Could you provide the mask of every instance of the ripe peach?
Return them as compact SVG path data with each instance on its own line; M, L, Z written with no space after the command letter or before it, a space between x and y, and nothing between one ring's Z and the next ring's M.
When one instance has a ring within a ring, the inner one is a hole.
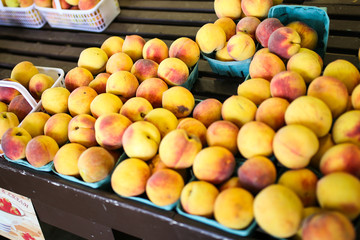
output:
M227 17L235 20L240 18L242 10L241 7L241 1L239 0L215 0L214 3L214 8L216 16L220 19L220 18Z
M19 121L18 118L15 113L11 112L9 112L3 111L5 112L0 112L0 144L1 142L1 138L2 136L9 128L16 127L19 125Z
M127 35L124 40L122 47L122 52L123 52L130 56L134 63L135 62L139 59L142 58L143 58L143 48L146 42L141 36L137 35Z
M208 126L206 134L206 138L208 146L221 146L226 148L232 152L234 156L239 152L237 145L237 138L239 130L239 127L235 124L229 121L225 120L217 120Z
M3 152L8 158L12 160L16 160L25 158L25 154L26 146L28 143L32 138L30 134L24 129L20 127L12 127L7 130L6 130L2 136L1 141L1 145Z
M165 91L169 88L165 81L159 78L149 78L141 82L136 91L136 97L142 97L148 100L154 108L158 108L162 106L162 96Z
M237 170L238 179L240 186L249 191L255 196L258 193L263 189L268 186L275 183L277 176L277 171L275 166L273 162L269 158L262 156L256 156L246 159L240 166Z
M20 123L33 109L31 105L30 105L23 95L16 95L11 101L8 106L8 111L11 112L15 113Z
M272 79L270 83L270 88L271 96L274 97L278 97L283 98L291 102L297 98L306 94L306 84L304 80L300 74L294 71L284 71L277 73Z
M212 23L208 23L200 27L196 34L196 42L199 46L200 50L205 53L208 54L221 49L225 46L226 42L226 35L223 29L219 26Z
M354 108L352 109L360 110L360 85L357 85L353 90L352 94L351 95L351 106Z
M155 78L158 76L157 73L159 64L152 60L148 59L138 59L133 65L130 70L133 75L137 78L140 83L149 78Z
M139 83L136 77L131 73L127 71L119 71L112 74L111 75L108 79L106 87L106 92L111 93L112 93L121 97L128 98L135 96Z
M69 96L68 99L68 109L71 115L75 116L79 114L89 114L91 113L90 106L94 98L98 95L96 91L92 88L88 86L80 86L72 91Z
M163 92L162 101L162 107L169 110L174 113L174 115L178 118L186 117L190 115L194 108L195 104L195 99L193 95L189 90L184 87L180 86L174 86Z
M231 177L220 185L219 187L218 185L218 188L220 192L225 190L229 188L231 188L238 187L238 188L242 187L239 181L239 178L236 176L232 176L234 177Z
M5 103L8 104L9 104L14 97L21 94L20 93L18 90L17 90L13 88L9 87L0 87L0 101ZM6 78L1 80L2 81L9 81L16 82L18 81L9 78Z
M302 48L307 48L313 50L317 47L318 39L318 35L315 29L314 29L308 25L304 22L300 21L294 21L289 23L285 26L292 28L297 31L301 38L301 42L300 44Z
M194 118L199 120L200 121L207 127L209 127L211 123L221 119L221 111L222 103L218 100L214 98L208 98L195 105L195 106L192 114Z
M83 181L92 183L93 182L97 182L104 179L104 178L108 177L113 170L115 165L115 161L112 155L105 149L99 146L92 146L83 151L79 157L78 162L78 167L80 175Z
M281 27L277 29L270 35L268 42L268 47L270 51L274 53L283 58L288 59L294 55L298 52L300 48L301 38L299 34L293 29L288 27Z
M107 81L110 76L110 74L108 73L106 73L102 72L104 73L99 73L88 85L88 86L93 88L98 94L105 93L106 91L106 85Z
M77 63L79 68L80 67L84 68L88 70L94 75L95 75L101 72L104 72L106 68L106 64L108 60L109 59L107 54L105 51L98 47L89 47L82 50L82 51L79 56L78 63Z
M261 78L251 78L239 84L238 88L237 89L237 93L238 95L246 97L257 105L261 104L263 101L271 97L270 88L270 83L268 80ZM254 89L258 89L255 92Z
M151 104L147 99L140 97L132 97L124 103L120 110L120 114L121 114L126 117L133 122L143 120L147 113L154 109L153 108Z
M110 113L119 113L121 108L123 104L120 98L114 94L110 93L102 93L98 95L91 101L90 107L91 115L97 118L103 114Z
M170 111L164 108L155 108L151 110L145 115L144 120L150 122L156 126L160 132L161 138L162 138L168 133L173 130L177 128L178 122L178 120L174 114Z
M303 78L307 84L311 83L314 79L320 76L322 72L322 66L318 60L319 59L312 54L313 53L305 52L298 52L289 59L287 63L287 70L292 71L294 71L300 74Z
M17 81L18 82L28 89L30 79L36 74L39 73L39 70L35 67L33 63L29 61L22 61L18 63L17 63L11 71L11 73L10 78Z
M184 84L187 80L189 76L189 70L187 66L181 59L172 57L171 57L164 59L159 65L157 75L158 73L158 77L165 81L169 86L173 86L180 85Z
M200 57L200 49L196 42L189 38L185 37L181 37L172 42L172 43L169 48L169 57L172 58L178 58L184 62L188 67L189 68L193 67L198 61Z
M183 189L181 193L180 200L181 205L185 212L194 215L206 217L212 217L214 210L214 205L217 197L220 191L212 184L206 181L202 181L196 180L197 181L192 181L186 184Z
M284 26L280 21L278 18L266 18L259 23L255 31L255 36L256 40L265 48L268 48L268 41L271 34L277 29Z
M68 126L68 138L70 142L75 143L79 143L89 148L89 147L96 146L97 144L95 137L95 131L94 127L96 119L92 116L88 114L79 114L74 117L69 121Z
M321 100L315 97L309 96L301 96L290 103L285 113L285 120L286 124L300 124L305 126L312 130L318 137L322 137L329 133L333 120L331 112L328 106Z
M161 169L152 174L148 180L146 184L146 193L150 201L159 206L165 206L176 203L180 198L181 193L184 186L184 181L182 177L179 173L172 169Z
M292 169L297 169L305 167L309 164L311 158L315 155L319 148L319 141L317 137L313 131L306 127L302 125L296 124L291 124L283 127L278 130L275 135L273 141L273 151L275 156L280 163L286 167Z
M27 143L25 152L27 161L33 166L38 168L43 166L47 164L52 161L53 161L55 155L59 149L58 145L54 139L48 136L44 135L39 135L33 138Z
M164 41L162 40L157 38L153 38L153 39L148 40L143 47L143 51L142 54L144 59L149 59L154 61L159 64L165 59L169 57L169 51L168 47Z
M135 158L127 158L119 163L115 168L112 174L111 179L111 186L114 192L121 196L130 197L136 196L140 195L145 192L146 187L146 183L150 176L150 169L146 162L142 160Z
M229 54L234 60L239 61L245 60L251 58L255 53L256 49L255 42L249 35L245 33L240 32L232 36L227 43L227 50Z
M241 6L242 10L246 16L252 16L257 17L260 19L266 18L268 15L269 10L273 5L273 1L271 0L242 0L241 2Z
M256 35L255 35L257 27L258 27L261 22L259 18L251 16L241 18L239 21L236 25L236 33L243 32L249 35L254 40L256 40Z
M235 160L234 156L227 148L219 146L211 146L202 149L196 156L194 160L192 168L195 175L197 179L209 182L215 184L219 184L225 181L230 178L234 171L235 167Z
M228 97L223 103L221 111L221 112L223 120L227 120L232 122L234 123L240 128L247 122L254 120L257 108L257 106L250 100L242 96L236 95L235 95Z
M334 123L332 127L332 136L335 143L336 144L347 142L351 142L355 144L360 147L360 132L358 129L358 127L360 123L360 110L352 110L344 113L337 118Z
M200 121L192 117L187 117L180 120L177 126L177 129L183 129L191 136L195 135L196 136L200 139L201 143L204 148L207 144L206 137L207 129L204 124Z
M86 150L86 149L87 148L82 145L77 143L68 143L62 146L61 146L55 155L53 161L55 170L59 173L65 175L71 176L78 177L80 176L78 166L78 161L80 154Z
M133 65L133 62L131 58L127 54L122 52L118 52L118 53L113 54L108 60L106 64L106 72L111 74L118 71L126 71L130 72Z
M254 56L249 66L249 73L251 78L263 78L270 81L276 74L282 72L280 71L285 71L285 65L283 61L275 54L269 52L269 53L263 52L265 53L259 53Z
M100 48L105 51L109 59L113 54L114 54L118 52L122 52L122 46L124 42L124 39L118 36L111 36L106 39L105 39Z
M44 134L53 138L58 144L60 146L64 145L69 140L68 137L68 125L70 121L72 118L69 114L65 113L58 113L51 116L50 117L46 122L44 126Z
M224 31L226 35L226 41L227 41L233 36L236 34L236 25L233 19L232 19L228 17L223 17L219 18L213 23L220 26Z
M34 98L34 99L39 100L41 99L41 96L44 91L49 88L52 87L55 82L55 80L49 75L43 73L39 73L37 74L36 74L30 79L28 88L30 93Z
M224 47L221 49L216 51L215 54L215 59L221 61L234 61L234 60L229 54L227 48L227 42L226 42Z
M93 8L101 1L99 0L79 0L78 4L79 10L88 10Z
M320 138L319 139L319 148L316 154L311 158L310 162L310 166L316 169L316 170L320 170L320 162L322 157L326 151L330 148L336 144L333 141L332 136L330 133Z
M88 86L89 84L94 78L92 74L88 69L81 67L76 67L67 72L67 73L65 76L64 83L66 88L71 92L76 88L82 86Z
M280 128L285 125L285 113L288 106L289 106L289 102L285 99L277 97L273 97L265 100L259 105L257 111L256 110L255 120L258 121L263 122L272 128L276 131Z
M32 137L34 137L40 135L44 135L44 127L46 123L50 117L50 115L44 112L31 112L25 117L21 123L21 127L28 131Z

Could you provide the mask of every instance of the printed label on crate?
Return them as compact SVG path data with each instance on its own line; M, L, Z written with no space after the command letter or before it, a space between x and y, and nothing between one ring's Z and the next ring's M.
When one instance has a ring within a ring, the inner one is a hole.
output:
M13 240L45 240L44 236L43 234L32 203L31 199L13 192L0 188L0 235Z

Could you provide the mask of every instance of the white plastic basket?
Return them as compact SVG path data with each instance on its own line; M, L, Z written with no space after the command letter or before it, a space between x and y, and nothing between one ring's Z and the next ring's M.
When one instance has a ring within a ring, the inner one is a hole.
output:
M41 16L40 12L35 8L35 4L30 5L32 6L26 7L5 7L2 2L1 0L0 2L0 25L13 26L18 26L30 28L41 28L46 23L45 19Z
M34 99L26 88L22 85L20 83L8 81L0 81L0 87L10 87L15 89L19 91L24 97L31 106L33 110L29 113L35 112L44 111L42 107L41 100L38 102ZM52 84L52 88L61 86L65 88L64 77L64 72L62 69L58 68L44 67L36 66L39 72L47 75L52 77L55 81L53 85ZM0 143L0 156L3 155L2 149ZM22 122L20 122L19 126L21 126Z
M50 26L55 28L72 29L95 32L101 32L107 28L108 26L115 18L120 12L120 9L118 0L101 0L94 8L87 10L75 10L61 9L59 0L55 0L56 8L52 8L36 7L49 24Z

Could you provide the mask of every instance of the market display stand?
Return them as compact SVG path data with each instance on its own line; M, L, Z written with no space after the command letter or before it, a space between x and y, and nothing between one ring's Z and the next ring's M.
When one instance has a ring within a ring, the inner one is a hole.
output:
M138 202L121 198L114 194L111 189L94 189L64 180L51 173L37 171L0 159L0 187L31 198L38 217L42 221L88 239L98 239L105 240L116 239L120 232L143 239L269 239L269 236L258 231L249 237L240 237L189 219L172 211L161 210ZM32 29L0 26L0 77L5 78L10 76L11 69L20 61L28 60L39 66L62 68L66 72L75 67L80 53L86 47L99 47L106 38L114 35L123 37L127 35L136 34L141 36L146 40L157 37L169 44L176 39L183 36L195 39L196 32L202 25L208 22L214 22L217 18L214 12L212 0L202 1L168 1L120 0L121 13L109 27L102 33L92 33L51 28L47 23L42 29ZM325 67L329 62L340 58L345 59L359 66L357 55L360 44L360 2L349 0L319 0L315 1L283 1L287 4L300 4L325 7L330 18L330 31L327 50L324 61ZM223 100L236 93L237 86L245 79L224 77L213 73L205 60L201 59L199 63L199 77L192 91L197 98L213 97Z

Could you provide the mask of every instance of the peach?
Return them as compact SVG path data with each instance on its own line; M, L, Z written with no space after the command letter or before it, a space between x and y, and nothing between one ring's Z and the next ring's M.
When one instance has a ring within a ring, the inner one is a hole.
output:
M93 8L101 1L99 0L79 0L78 4L79 10L88 10Z
M357 218L360 214L360 180L355 177L349 173L343 172L334 172L324 176L318 180L316 191L316 195L320 206L325 209L342 212L348 219L353 220Z
M94 127L96 119L92 116L88 114L79 114L74 117L69 121L68 126L68 138L70 142L75 143L79 143L83 145L88 148L94 146L98 145L97 144L95 137L95 131Z
M286 70L284 62L275 54L268 52L270 53L265 53L257 54L253 58L249 66L249 73L251 78L263 78L270 81L276 74Z
M169 86L173 86L180 85L184 84L187 80L189 76L189 70L187 66L181 59L172 57L171 57L164 59L159 65L157 75L158 73L158 77L165 81Z
M314 29L308 25L304 22L300 21L294 21L289 23L285 26L292 28L297 31L301 38L301 41L300 46L303 48L307 48L313 50L317 47L318 39L318 35L315 29Z
M292 71L294 71L300 74L303 78L307 84L311 83L314 79L320 76L322 72L322 67L320 63L317 58L312 54L308 52L302 52L300 53L298 52L289 59L287 63L287 70Z
M118 52L118 53L113 54L108 60L106 64L106 72L110 74L112 74L118 71L126 71L130 72L133 65L133 61L132 60L127 54L122 52Z
M44 166L52 161L53 161L55 155L59 149L58 145L54 139L48 136L44 135L39 135L33 138L27 143L25 151L27 161L33 166L37 168Z
M107 80L110 76L110 74L108 73L99 73L88 85L88 86L93 88L98 94L105 93L106 91L106 86Z
M322 157L328 149L335 145L335 144L332 138L332 136L330 133L320 138L319 139L319 148L316 154L311 158L310 162L310 166L316 169L316 170L320 170L320 162Z
M98 95L91 101L90 106L91 115L95 117L96 118L100 117L102 114L113 113L119 113L121 108L123 104L120 98L117 96L111 93L102 93Z
M95 98L97 96L97 92L92 88L88 86L80 86L72 91L69 96L68 99L68 109L71 115L74 116L81 114L89 114L91 113L90 106L92 102Z
M303 210L303 206L299 197L289 188L279 184L273 184L266 187L255 196L254 201L254 213L255 219L259 226L267 233L277 238L286 238L295 235L301 225Z
M122 138L127 127L131 125L132 122L126 117L118 113L107 113L102 115L96 119L94 127L96 140L98 144L108 150L114 150L122 148Z
M151 104L147 99L140 97L132 97L124 103L120 110L120 113L129 119L133 122L143 120L147 113L154 109L153 108Z
M154 108L157 108L162 107L162 96L165 91L169 88L165 81L159 78L149 78L141 82L136 91L136 97L142 97L148 100Z
M143 58L143 48L146 42L141 36L137 35L126 35L122 46L122 52L128 54L126 55L130 56L134 63L135 62L138 60L138 59Z
M34 0L35 5L41 7L51 8L52 5L51 0Z
M176 203L180 198L181 193L184 186L184 181L182 177L179 173L174 170L170 169L160 169L151 175L146 184L146 194L151 202L152 202L156 205L161 206L165 206Z
M94 75L105 71L107 62L109 58L108 57L107 53L102 49L98 47L88 47L90 48L86 48L80 53L79 58L77 63L78 67L80 67L84 68L88 70Z
M254 218L254 214L253 209L254 199L253 195L246 190L242 188L231 188L220 192L215 201L214 206L214 217L217 222L226 227L233 229L244 229L252 222Z
M244 158L249 158L260 155L261 156L270 156L273 152L273 140L275 132L271 127L264 123L259 121L251 121L246 123L241 127L237 136L237 145L240 153Z
M321 100L315 97L309 96L301 96L290 103L285 113L285 120L286 124L300 124L305 126L312 130L318 137L322 137L329 133L330 129L332 126L333 120L331 112L328 106Z
M239 178L236 176L232 176L234 177L231 177L220 185L218 187L219 191L221 192L227 189L232 188L237 188L235 187L239 188L242 187L239 181Z
M216 51L215 54L215 59L221 61L235 61L229 54L227 48L227 42L226 42L224 47L221 49Z
M214 210L214 206L216 199L219 194L219 190L212 184L206 181L202 181L196 180L197 181L192 181L186 184L183 189L181 193L180 200L181 205L185 212L194 215L206 217L212 217Z
M278 130L275 135L273 141L273 151L276 158L281 164L288 168L293 169L297 169L305 167L309 164L311 158L315 155L319 148L319 141L317 137L313 131L306 127L302 125L296 124L291 124L283 127Z
M36 100L40 100L41 99L41 95L44 91L52 86L55 82L55 80L50 76L46 74L42 73L37 73L39 74L36 74L30 79L28 88L30 93Z
M7 130L6 130L2 136L1 141L1 145L3 152L8 158L12 160L16 160L25 158L26 153L25 155L26 146L28 143L32 138L30 134L24 129L20 127L12 127Z
M46 123L50 117L50 115L44 112L31 112L25 117L21 123L21 127L28 131L32 137L34 137L40 135L44 135L44 127Z
M194 174L197 179L209 182L215 184L219 184L225 181L230 178L234 171L235 167L235 160L234 156L227 148L219 146L211 146L202 149L196 156L193 163L192 169Z
M155 108L151 110L145 115L144 120L150 122L156 126L160 132L161 138L162 138L168 133L173 130L177 128L178 124L178 120L176 116L170 111L164 108Z
M3 112L7 112L8 108L8 105L4 102L0 101L0 113Z
M311 215L304 220L302 224L302 235L303 239L320 239L337 240L335 239L351 240L356 239L356 232L353 225L351 221L342 214L338 212L334 211L326 211L315 214Z
M16 95L11 101L8 106L8 111L11 112L15 113L20 123L33 109L31 105L30 105L23 95Z
M113 54L120 52L122 52L122 48L124 41L124 39L118 36L111 36L106 39L105 39L100 48L105 51L109 59Z
M268 80L261 78L251 78L239 84L238 88L237 89L237 93L239 96L243 96L247 98L253 102L257 105L261 104L263 101L271 97L270 88L270 83ZM258 89L255 92L254 89Z
M21 94L20 93L20 92L14 88L10 87L0 87L0 101L5 103L8 104L9 104L14 97ZM17 82L17 81L10 78L6 78L1 80L2 81L10 81Z
M301 96L307 95L306 94L306 84L302 76L298 73L294 71L286 70L288 71L283 71L276 74L271 80L270 84L270 88L271 96L274 97L278 97L283 98L291 102Z
M88 182L90 183L97 182L104 179L109 176L113 170L115 165L115 161L112 155L105 149L99 146L93 146L88 148L82 152L78 159L78 166L79 172L81 177L84 182Z
M28 89L30 79L36 74L40 72L38 70L31 61L22 61L18 63L17 63L11 71L10 78L17 81L18 82ZM51 3L50 1L50 5L51 7Z
M148 59L138 59L133 65L130 70L133 75L137 78L140 83L149 78L155 78L158 76L157 73L159 64L152 60Z
M213 23L208 23L204 25L197 31L195 39L197 44L198 44L201 51L207 54L208 54L221 49L225 46L226 42L226 35L224 29L219 26Z
M351 106L356 110L360 110L360 85L357 85L353 90L351 96Z
M318 179L317 175L313 172L306 168L301 169L288 170L281 174L278 180L278 184L281 184L293 190L299 197L302 202L304 207L315 206L317 202L316 195L316 187Z
M78 177L80 176L78 166L78 161L80 156L86 149L87 148L82 145L77 143L67 143L59 148L59 149L55 155L53 161L55 170L59 173L64 175Z
M218 25L223 28L224 31L226 35L226 41L227 41L233 36L236 34L236 25L233 19L228 17L220 17L222 18L218 18L214 23L216 25Z
M193 110L192 116L196 119L200 121L207 127L209 127L212 123L216 121L221 120L221 113L222 103L218 100L214 98L208 98L206 99L201 101L197 104L195 106Z
M69 140L68 137L68 125L70 121L72 118L69 114L65 113L57 113L53 115L46 121L46 122L44 126L44 134L53 138L58 144L60 146L64 145Z
M111 176L111 186L114 192L121 196L132 197L140 195L144 193L146 188L146 184L148 180L151 175L149 166L142 160L135 158L127 158L119 163L115 168Z
M256 110L255 120L258 121L265 123L276 131L280 128L285 125L285 114L286 110L289 105L289 102L285 99L277 97L273 97L265 100L259 105L257 111Z
M275 183L277 177L277 173L276 168L273 162L269 158L262 156L256 156L247 159L240 165L236 172L240 186L245 189L251 192L254 196L258 193L263 189L270 185Z
M255 37L258 42L265 48L268 48L268 44L269 38L272 33L279 28L284 26L280 21L278 18L266 18L259 23L255 31Z
M229 54L234 60L239 61L245 60L251 58L255 53L256 49L255 42L249 35L245 33L240 32L232 36L229 40L227 44L227 50Z
M150 171L151 175L157 171L161 169L168 168L161 160L159 154L156 154L153 158L148 161L147 162L148 166L150 167Z
M242 32L247 34L254 40L256 40L256 30L259 25L261 22L259 18L251 16L241 18L236 25L236 33Z
M193 67L198 61L200 57L200 49L196 42L193 40L189 38L185 37L181 37L172 42L172 43L169 48L169 57L172 58L178 58L184 62L188 67L189 68Z
M198 153L202 148L200 139L195 136L189 136L187 132L183 129L174 129L165 135L161 141L159 147L159 154L161 159L167 167L172 168L178 169L187 168L192 166L195 158Z
M208 146L221 146L226 148L232 152L234 156L239 152L237 145L237 138L239 130L239 127L235 124L229 121L225 120L217 120L208 126L206 133L206 138Z
M246 16L252 16L257 17L260 19L266 18L268 15L269 10L273 5L273 1L271 0L242 0L241 2L241 6L242 10Z
M189 116L193 110L195 105L195 99L193 95L189 90L184 87L180 86L174 86L163 92L162 101L162 107L171 111L177 118L181 118Z
M9 128L16 127L19 125L19 121L18 118L15 113L11 112L9 112L5 111L0 113L0 141L2 136ZM0 142L1 144L1 140Z
M360 110L352 110L344 113L337 118L334 123L332 127L332 136L335 143L336 144L347 142L351 142L355 144L360 147L360 133L358 129L358 127L360 124Z
M240 128L246 123L250 121L254 120L257 108L257 106L250 100L245 97L237 95L233 95L233 96L228 97L223 103L221 111L222 118L223 120L227 120L234 123Z
M270 51L285 59L288 59L294 55L298 52L300 48L301 38L299 34L294 29L287 27L281 27L277 29L270 35L268 42L268 47Z
M321 67L322 70L323 68L323 60L321 56L316 52L313 50L306 48L301 47L298 52L299 53L305 52L308 53L312 54L313 56L317 58Z
M19 0L20 6L20 7L25 8L30 6L35 2L32 0Z
M348 104L348 95L349 97L348 91L344 83L337 79L333 77L325 76L321 76L314 79L308 86L307 95L319 98L326 103L330 110L334 119L335 119L345 112Z
M319 167L322 174L326 175L335 172L341 171L349 173L360 179L360 150L358 146L352 143L340 143L331 147L325 152L321 158Z
M195 135L196 136L200 139L202 145L204 148L207 144L206 137L207 129L204 124L200 121L192 117L187 117L182 119L178 122L177 129L183 129L191 136Z
M360 80L360 75L359 71L355 65L348 61L343 59L338 59L329 63L325 68L323 72L323 76L329 76L334 77L338 79L343 82L346 86L350 95L355 87L359 84Z
M239 0L215 0L214 3L214 8L216 16L220 19L220 18L227 17L231 19L239 19L241 15L242 10L241 7L241 1Z
M149 40L148 40L143 47L143 51L142 54L144 59L149 59L154 61L159 64L165 59L169 57L169 51L168 47L164 41L158 38L154 38Z
M64 83L66 88L71 92L76 88L82 86L88 86L89 84L94 78L92 74L88 69L81 67L74 67L76 68L72 68L70 71L69 70L65 76Z
M133 123L128 126L123 134L122 141L124 152L130 157L134 158L138 158L145 161L152 159L158 152L161 136L159 131L155 125L150 122L144 121L138 121Z
M111 75L108 79L106 86L106 92L114 94L119 96L120 97L129 98L135 96L139 83L136 77L131 73L127 71L119 71L112 74Z

